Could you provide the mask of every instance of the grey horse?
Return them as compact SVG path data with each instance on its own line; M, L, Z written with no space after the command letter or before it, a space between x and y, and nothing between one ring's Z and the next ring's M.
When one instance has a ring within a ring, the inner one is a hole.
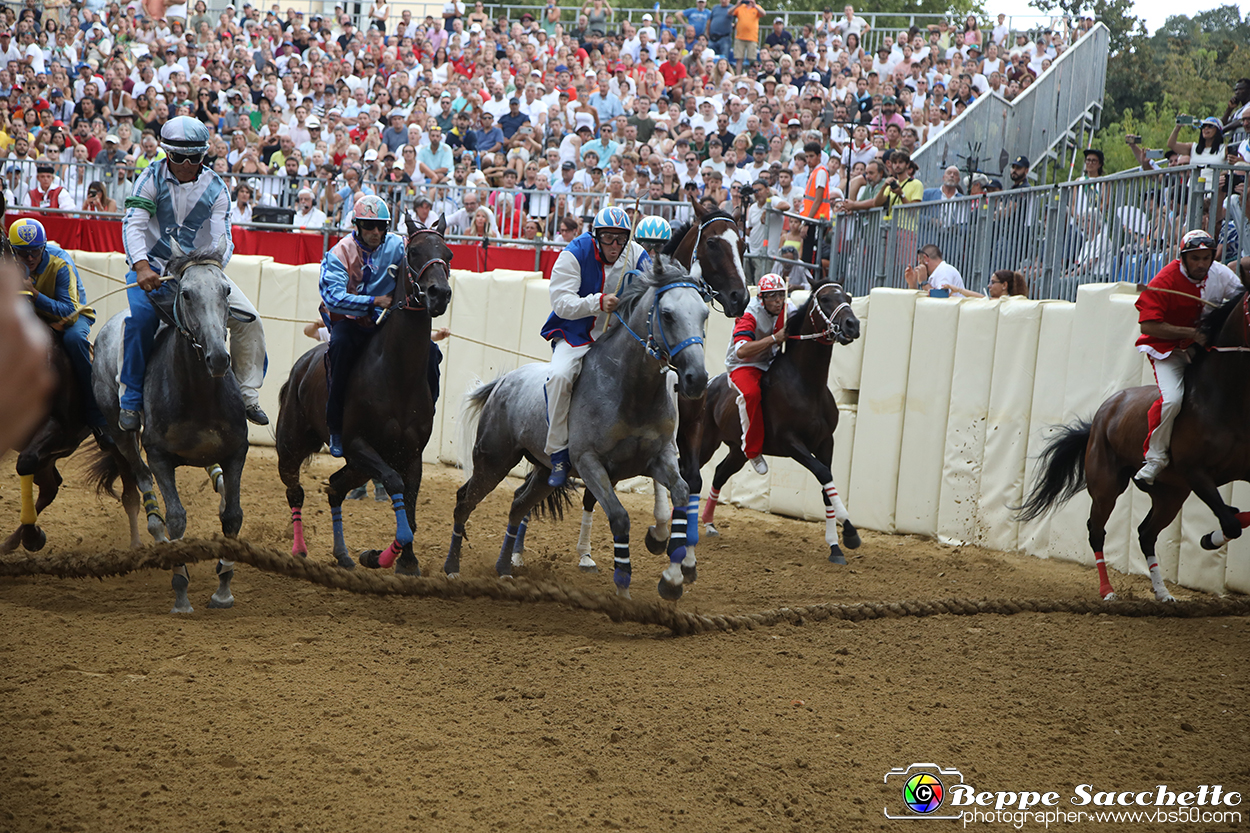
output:
M674 506L687 506L689 489L679 473L674 439L677 411L670 389L668 369L675 371L680 396L691 398L701 397L707 386L703 338L708 313L703 286L690 281L687 271L674 261L658 255L651 274L636 273L620 297L619 317L586 356L570 405L570 458L574 469L607 512L614 539L614 581L619 595L628 597L632 570L629 548L630 519L614 491L615 482L633 476L650 476L671 493ZM554 493L547 483L551 463L544 450L547 431L545 392L548 364L528 364L468 393L461 423L466 440L459 444L469 479L457 492L453 534L444 570L450 576L458 575L465 524L474 508L524 457L534 466L514 499L495 571L501 576L511 575L514 544L521 521L533 507L561 510L566 492ZM665 599L680 598L685 574L680 556L663 571L658 590ZM477 423L470 459L467 439Z
M126 311L109 319L96 339L92 381L96 399L130 473L122 471L116 455L97 456L91 472L102 490L110 490L117 476L136 484L142 495L149 533L159 542L181 539L186 529L186 512L179 499L174 472L178 466L205 466L220 497L219 514L224 535L234 538L241 529L240 480L249 447L243 397L231 369L226 340L228 316L244 314L230 309L230 286L221 267L229 241L223 236L215 245L187 253L173 240L164 283L176 282L161 313L169 325L158 332L149 356L145 378L142 441L147 463L140 452L138 432L122 432L116 424L120 408L118 382ZM232 607L233 562L218 560L219 587L208 602L211 609ZM175 594L174 614L193 612L188 596L189 577L185 565L174 566L172 584ZM153 485L153 476L167 505L163 519ZM138 509L136 501L125 502L133 527Z

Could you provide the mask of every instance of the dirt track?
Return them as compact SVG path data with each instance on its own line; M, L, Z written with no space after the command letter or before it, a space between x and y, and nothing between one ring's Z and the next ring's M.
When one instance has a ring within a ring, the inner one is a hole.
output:
M682 638L551 605L360 597L239 567L232 611L208 611L212 564L191 567L193 616L173 617L168 573L149 572L104 580L0 579L0 830L575 830L912 830L882 817L882 806L900 804L897 787L882 784L888 769L921 761L957 768L980 790L1070 790L1081 782L1108 790L1192 790L1209 783L1250 794L1250 720L1246 715L1250 621L1244 618L1181 620L1035 614L824 623ZM704 612L746 612L799 604L949 597L1090 598L1097 588L1093 572L1074 565L869 533L844 569L826 563L822 526L722 507L722 539L700 548L700 578L679 605ZM72 462L60 500L43 515L49 553L122 547L128 540L121 508L87 493ZM289 550L288 512L270 451L257 450L245 474L243 539ZM610 588L610 574L583 575L575 567L576 518L529 531L528 575L598 590ZM441 569L458 472L437 468L426 475L416 541L424 571ZM472 518L464 575L491 576L510 490L499 489ZM369 501L347 504L347 536L353 549L384 546L393 527L388 507ZM183 470L190 537L216 532L216 497L199 471ZM312 558L329 559L329 513L314 492L305 513ZM663 561L637 545L634 551L635 597L652 596ZM19 507L11 455L0 460L0 516L15 525ZM1117 576L1117 590L1149 598L1146 579ZM649 500L626 496L638 530L648 522ZM595 557L610 565L610 535L598 524ZM323 457L305 475L310 490L333 469ZM1183 825L1190 830L1247 829L1249 800L1241 824ZM1105 826L1105 830L1176 830L1175 824Z

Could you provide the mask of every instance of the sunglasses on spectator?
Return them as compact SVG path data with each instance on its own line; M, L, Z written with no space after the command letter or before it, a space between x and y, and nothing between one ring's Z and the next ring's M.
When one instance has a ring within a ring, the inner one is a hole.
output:
M174 164L201 164L204 160L206 154L202 153L192 154L186 154L170 152L167 155L170 162Z

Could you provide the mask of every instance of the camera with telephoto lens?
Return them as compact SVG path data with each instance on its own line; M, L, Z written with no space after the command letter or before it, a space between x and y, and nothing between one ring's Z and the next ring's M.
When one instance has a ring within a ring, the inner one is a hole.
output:
M745 200L753 199L754 194L754 187L751 185L742 185L740 188L740 196Z

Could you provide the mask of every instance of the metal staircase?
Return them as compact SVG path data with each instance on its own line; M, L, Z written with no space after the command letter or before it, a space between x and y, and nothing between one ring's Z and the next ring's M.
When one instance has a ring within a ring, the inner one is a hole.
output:
M1032 163L1030 178L1034 183L1048 182L1051 167L1068 168L1098 126L1105 89L1110 31L1100 22L1060 56L1040 77L1011 103L996 95L982 95L943 131L920 148L913 157L920 168L916 176L927 186L939 184L945 167L953 165L967 171L971 156L978 170L1005 177L1009 160L1024 154Z

